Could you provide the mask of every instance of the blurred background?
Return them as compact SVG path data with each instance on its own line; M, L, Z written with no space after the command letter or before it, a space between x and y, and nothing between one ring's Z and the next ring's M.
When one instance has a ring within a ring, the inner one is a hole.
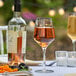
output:
M67 28L68 16L69 12L76 12L76 0L21 0L22 4L22 12L21 14L22 16L25 20L27 24L27 50L26 48L27 52L27 57L28 59L37 60L42 60L42 52L41 48L33 39L33 34L35 23L36 18L39 17L47 17L52 18L54 27L55 29L56 38L55 40L52 44L51 43L47 49L47 53L46 54L47 60L50 60L55 59L55 51L61 50L65 50L69 51L72 50L72 44L71 40L67 35ZM13 17L13 12L14 8L13 1L15 0L0 0L0 25L7 25L9 20Z

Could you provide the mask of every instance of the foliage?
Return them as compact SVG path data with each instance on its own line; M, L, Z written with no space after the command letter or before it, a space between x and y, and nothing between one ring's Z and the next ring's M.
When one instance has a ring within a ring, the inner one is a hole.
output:
M75 0L21 0L22 2L22 12L26 11L24 12L29 11L34 13L38 16L46 17L50 17L48 14L49 9L52 8L53 8L57 11L60 7L62 7L66 6L66 9L67 7L69 11L73 11L72 10L74 4L75 6L76 2ZM13 2L15 0L4 0L4 6L2 7L0 7L0 15L3 15L5 23L6 24L7 24L9 20L13 15L13 13L11 9L12 8ZM61 16L56 12L56 15L53 17L52 17L56 26L59 26L59 22L57 21L63 20L63 22L60 22L60 25L64 25L65 28L66 23L66 19L62 18L65 16Z
M76 0L63 0L66 2L64 4L68 11L73 11L73 7L76 6Z

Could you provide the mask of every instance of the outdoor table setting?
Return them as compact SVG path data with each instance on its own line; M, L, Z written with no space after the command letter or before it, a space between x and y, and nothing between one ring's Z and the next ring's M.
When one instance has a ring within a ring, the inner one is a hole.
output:
M45 66L47 70L51 70L54 72L50 72L44 73L46 72L41 73L40 71L40 73L36 72L36 70L43 69L42 65L44 63L41 61L35 61L42 64L39 65L37 66L31 66L29 67L33 69L32 70L33 76L42 76L40 75L49 76L76 76L76 52L75 51L71 52L70 50L70 52L66 51L56 51L55 54L55 58L57 59L54 60L46 61L46 66Z
M76 67L73 66L64 66L64 65L63 66L59 66L57 65L56 60L49 60L49 61L46 61L46 68L47 70L50 70L50 69L53 70L54 72L51 73L38 73L34 71L44 68L42 67L42 64L43 62L42 61L32 61L32 60L27 60L27 63L29 63L32 64L33 66L29 66L29 67L31 69L30 72L29 72L30 74L27 74L27 72L25 71L25 74L23 76L42 76L43 74L44 76L76 76ZM0 57L0 62L5 63L7 62L7 56L4 57L3 55L3 58ZM2 75L0 74L0 76L6 76L6 75ZM20 74L17 74L17 76ZM6 60L5 62L4 60ZM9 76L11 76L11 74ZM4 60L3 59L4 58ZM28 62L28 61L30 61ZM36 65L37 64L37 65ZM30 75L31 74L31 75Z
M24 13L23 16L27 18L29 18L24 20L21 16L21 0L13 0L14 4L14 9L13 7L14 14L11 20L10 19L7 25L0 25L0 76L43 76L76 76L76 44L75 46L76 38L76 11L74 12L69 12L67 18L68 18L67 23L67 30L66 34L68 39L69 39L68 41L64 39L63 38L64 31L63 33L61 32L62 35L60 36L63 36L57 39L59 40L60 38L60 42L55 42L57 37L60 35L60 31L57 35L56 32L59 31L58 27L57 25L55 30L54 19L55 18L42 15L45 17L40 16L36 16L34 14L30 13L29 13L27 9L22 9L24 10L22 11L27 10L28 13ZM31 26L29 22L28 24L28 19L31 19L31 15L33 17L35 16L34 21L33 21ZM69 50L67 49L69 46L69 40L71 40L73 49L70 48ZM63 46L61 43L62 39L63 41L64 42L68 44L65 45L67 45L65 50L62 50L65 44L63 43ZM49 47L50 46L54 48L50 49L49 50L51 52L48 52L49 54L46 55L46 51L47 52ZM62 9L58 11L60 12L59 13L65 14L65 11ZM55 11L52 10L52 15L51 15L49 11L49 14L52 16L55 15ZM52 54L54 54L53 55L46 59L46 56ZM39 57L43 57L43 61L42 58L40 62ZM28 56L27 52L28 53L27 51L31 52L30 53ZM32 56L32 51L35 54L33 55ZM51 45L54 41L55 43L52 45ZM54 44L58 43L58 46ZM43 54L44 55L39 55L38 54ZM42 50L42 53L41 53L40 49L41 50ZM64 23L63 21L60 23ZM31 41L33 42L35 43L31 43ZM1 0L0 0L0 2L3 1ZM60 25L59 21L58 24ZM47 1L50 2L50 0ZM59 8L59 7L57 8L58 10ZM29 17L27 16L28 14L29 16ZM57 18L59 16L58 14ZM64 21L64 18L66 15L63 18ZM37 57L39 58L37 59L36 57ZM33 40L32 38L33 35ZM36 46L34 45L37 44ZM30 56L29 58L27 57ZM61 3L60 1L59 3ZM60 17L62 17L61 15ZM29 45L30 43L30 47ZM39 50L39 46L40 48ZM1 6L1 3L0 4ZM29 33L31 34L28 34Z
M54 71L55 72L49 73L38 73L34 71L41 69L42 69L42 66L30 66L31 69L32 67L32 72L33 76L43 76L41 75L45 76L76 76L76 71L76 67L72 67L62 66L56 66L56 63L51 66L46 66L46 69L50 70L50 69ZM46 64L49 65L49 64L55 62L53 61L47 61ZM43 62L41 61L36 61L41 63ZM75 74L75 75L74 75L74 74Z
M0 26L0 37L1 41L0 45L1 49L0 62L2 64L0 69L1 75L10 75L8 76L13 75L15 76L18 75L35 76L42 76L40 75L49 76L69 76L69 75L73 76L74 73L75 76L76 70L76 60L75 43L75 37L72 37L70 36L71 34L70 29L72 22L70 24L71 19L70 21L68 18L68 36L72 39L73 45L73 51L63 51L61 50L55 51L55 56L56 60L53 61L49 60L51 61L46 61L46 50L49 45L55 40L55 30L53 25L52 18L48 18L38 17L36 20L36 25L34 31L34 40L39 44L42 49L43 53L43 61L35 61L27 60L25 57L26 52L25 51L25 46L26 44L22 42L26 41L26 39L25 40L24 38L26 38L26 35L25 37L26 32L20 31L14 32L10 30L7 30L12 28L13 27L4 26ZM6 35L5 42L4 44L4 35L2 31L4 31L5 29L6 33L5 31ZM75 13L73 13L73 17L76 17L75 15L76 15ZM16 27L18 26L12 26L15 27L14 31L16 29L17 31ZM22 41L22 37L20 36L23 36L23 40L24 39L24 41ZM75 21L74 21L73 26L75 25ZM72 31L75 33L74 31L76 30L71 30ZM6 47L3 46L6 44ZM18 35L18 39L16 39L17 37ZM71 20L73 21L75 19ZM71 28L74 29L74 28L75 27ZM16 42L14 41L15 39L16 41ZM15 51L19 50L18 51L18 52ZM13 67L14 69L11 68ZM6 69L8 68L9 70ZM74 36L74 34L72 35ZM17 45L18 43L18 47ZM8 46L8 50L7 48ZM22 49L22 53L21 51ZM6 54L5 52L6 50ZM71 74L72 72L73 74ZM70 16L69 17L70 19ZM19 54L16 54L17 53ZM6 64L8 65L5 65ZM28 65L30 66L27 66ZM31 66L32 65L34 66Z

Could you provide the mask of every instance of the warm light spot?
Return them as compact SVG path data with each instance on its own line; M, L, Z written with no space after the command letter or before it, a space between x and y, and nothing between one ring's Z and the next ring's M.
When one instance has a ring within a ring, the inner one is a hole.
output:
M4 4L5 3L1 0L0 1L0 6L1 8Z
M58 12L60 15L64 15L65 13L65 12L63 8L60 8Z
M12 11L14 11L14 4L12 7Z
M47 47L47 43L40 43L40 46L43 47Z
M30 21L29 25L32 27L36 26L34 25L36 24L32 21Z
M74 12L76 12L76 5L73 9Z
M55 10L51 9L53 10L49 10L49 15L51 16L55 16L55 12L56 14Z

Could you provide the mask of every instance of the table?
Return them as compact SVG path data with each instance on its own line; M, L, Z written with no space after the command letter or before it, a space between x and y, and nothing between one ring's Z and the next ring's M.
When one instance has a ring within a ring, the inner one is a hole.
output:
M35 70L42 69L42 66L30 66L31 69L32 67L32 71L31 71L33 75L34 76L64 76L65 74L72 73L76 73L76 67L59 67L55 65L57 64L52 65L54 66L47 66L46 69L55 71L52 73L36 73ZM8 60L7 55L3 56L5 55L1 56L0 57L0 62L3 62L1 63L5 62L5 64ZM48 64L54 61L46 61L46 64ZM42 61L35 61L38 62L42 63ZM2 76L1 74L0 76Z
M32 67L32 70L33 76L64 76L66 74L72 73L76 73L76 67L59 67L55 65L57 64L52 65L54 66L47 66L46 69L50 70L50 69L54 71L53 73L36 73L35 70L40 69L42 69L42 66L30 66L31 69ZM47 63L51 62L52 61L47 61ZM42 62L42 61L41 60L41 62Z

